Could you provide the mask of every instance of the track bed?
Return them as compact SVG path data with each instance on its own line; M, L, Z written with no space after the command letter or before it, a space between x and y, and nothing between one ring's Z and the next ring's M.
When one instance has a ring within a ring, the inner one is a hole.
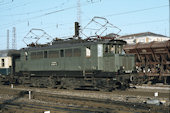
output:
M131 89L124 91L103 92L95 91L91 91L69 90L61 90L42 88L30 88L26 87L16 86L12 89L8 86L1 86L0 89L1 90L0 94L1 112L4 113L41 113L48 110L52 112L53 113L59 113L57 112L64 113L100 113L105 112L110 113L114 112L119 113L132 113L141 112L146 113L150 112L157 113L168 113L169 101L168 102L169 97L169 93L168 91L160 92L159 97L156 99L162 100L166 100L166 104L158 106L156 105L151 105L143 104L143 101L146 101L148 98L153 99L153 91L145 91L142 89ZM30 100L28 98L28 91L32 91L32 96Z

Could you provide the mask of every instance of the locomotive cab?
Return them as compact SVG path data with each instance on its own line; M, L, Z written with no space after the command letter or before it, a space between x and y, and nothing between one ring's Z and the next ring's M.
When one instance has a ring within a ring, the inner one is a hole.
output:
M134 70L135 65L134 62L135 58L134 60L134 55L130 55L124 54L123 47L126 43L125 41L121 40L110 40L112 41L108 41L110 42L103 45L104 47L104 70L106 71L120 73L118 74L125 73L132 73Z
M114 40L112 43L112 41L106 44L104 44L104 53L107 54L122 54L123 52L123 48L122 50L124 44L125 46L126 42L125 41L119 40Z

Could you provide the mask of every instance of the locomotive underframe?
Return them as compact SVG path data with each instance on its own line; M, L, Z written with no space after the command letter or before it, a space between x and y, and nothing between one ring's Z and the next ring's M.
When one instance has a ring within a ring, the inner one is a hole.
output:
M42 71L36 71L32 72L23 72L17 73L21 76L16 76L17 82L17 83L30 86L37 87L49 87L63 89L86 89L97 90L110 91L114 89L125 89L130 86L129 85L131 74L124 74L118 75L117 73L113 73L97 71Z

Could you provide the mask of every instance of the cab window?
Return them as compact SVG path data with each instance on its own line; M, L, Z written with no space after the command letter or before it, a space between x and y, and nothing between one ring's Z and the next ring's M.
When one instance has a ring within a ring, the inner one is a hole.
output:
M122 45L108 44L104 46L105 48L104 47L104 52L107 53L117 54L121 54L122 52Z

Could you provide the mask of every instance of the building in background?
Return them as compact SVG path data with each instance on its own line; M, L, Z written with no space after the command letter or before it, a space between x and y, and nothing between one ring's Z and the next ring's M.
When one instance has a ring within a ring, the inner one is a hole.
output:
M169 37L162 35L150 32L145 32L141 33L133 34L128 35L120 36L120 39L122 39L126 41L127 41L128 44L132 44L141 42L145 43L155 41L165 41L170 39Z

